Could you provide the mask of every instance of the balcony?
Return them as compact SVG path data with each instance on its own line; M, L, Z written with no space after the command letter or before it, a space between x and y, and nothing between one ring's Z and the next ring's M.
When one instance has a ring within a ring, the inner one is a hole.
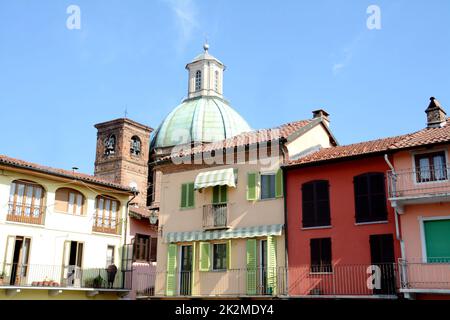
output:
M120 226L116 218L111 218L102 216L94 215L94 223L92 229L92 231L102 233L113 234L117 235L120 234Z
M203 229L207 230L216 229L228 229L228 211L229 205L226 203L222 203L220 204L209 204L203 206Z
M450 294L450 258L440 260L436 260L433 262L424 262L419 259L407 260L409 261L403 260L399 262L399 267L401 279L401 284L400 291L407 293L423 293L446 294Z
M10 202L8 205L7 221L40 225L44 225L44 214L46 210L46 206L38 206L23 204L15 202Z
M114 275L105 268L82 268L75 266L41 265L7 263L5 264L0 264L0 289L15 293L19 292L18 289L38 289L47 290L51 293L60 293L66 289L69 290L79 289L81 291L91 292L96 294L101 291L114 291L118 292L123 291L127 293L131 288L131 284L132 270L118 270Z
M441 166L432 166L418 169L412 168L393 172L388 170L388 190L389 198L392 202L394 206L402 207L407 204L428 203L447 201L450 201L450 171L448 163Z

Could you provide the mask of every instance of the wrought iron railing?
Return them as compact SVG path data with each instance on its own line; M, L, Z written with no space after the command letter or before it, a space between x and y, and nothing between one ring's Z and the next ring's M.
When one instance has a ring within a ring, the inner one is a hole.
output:
M450 294L450 257L444 258L433 258L426 262L422 261L419 259L412 259L412 261L400 260L399 265L401 284L401 289L413 289L425 291L430 290L447 290Z
M450 165L448 164L437 166L430 166L419 168L413 168L402 170L395 170L395 174L392 170L388 171L388 190L390 198L417 197L428 195L445 194L450 192Z
M69 288L86 288L109 289L131 289L131 282L132 270L118 270L114 272L105 268L81 268L77 266L40 265L28 264L7 263L0 265L0 287L16 286L17 287Z
M210 229L227 228L228 218L228 213L229 207L227 203L223 203L219 204L209 204L203 206L203 229Z
M11 221L15 222L35 224L44 224L44 215L46 207L41 205L30 205L23 203L13 202L9 202L8 207L7 221Z
M95 232L114 234L120 234L120 226L119 219L115 217L113 218L105 217L96 213L95 212L93 219L93 225L92 230Z

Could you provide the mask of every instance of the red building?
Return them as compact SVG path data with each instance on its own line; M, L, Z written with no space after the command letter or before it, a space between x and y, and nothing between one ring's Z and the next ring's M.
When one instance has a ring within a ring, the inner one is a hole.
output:
M380 295L394 295L396 286L397 278L395 263L400 256L400 248L397 237L394 211L387 200L387 190L386 173L389 168L384 156L389 153L389 146L405 136L382 139L345 146L323 149L299 159L284 167L286 186L287 244L289 276L288 275L289 295L345 295L349 296Z

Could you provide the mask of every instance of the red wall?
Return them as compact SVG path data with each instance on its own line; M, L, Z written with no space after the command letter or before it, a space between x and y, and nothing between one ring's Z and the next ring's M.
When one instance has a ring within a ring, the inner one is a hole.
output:
M354 200L353 177L360 174L370 172L385 172L389 169L382 156L374 157L323 165L287 170L286 185L288 248L288 265L292 276L290 282L292 287L292 281L300 281L299 278L309 278L310 250L310 238L331 238L332 244L332 255L333 265L361 265L357 267L350 267L342 272L355 273L360 273L361 279L366 279L366 268L371 262L369 236L376 234L393 234L395 258L399 258L400 248L395 233L394 211L387 200L388 216L388 223L381 223L361 225L355 225L355 211ZM329 180L331 228L302 230L302 202L301 185L306 182L320 179Z

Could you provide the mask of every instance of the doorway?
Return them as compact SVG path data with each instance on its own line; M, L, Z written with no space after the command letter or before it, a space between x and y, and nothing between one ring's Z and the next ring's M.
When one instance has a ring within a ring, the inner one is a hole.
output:
M180 277L179 281L180 285L180 295L184 295L188 296L191 295L192 277L192 264L193 254L191 245L181 245L181 254Z
M259 275L259 292L264 295L268 294L267 285L267 240L260 240L260 259L259 264L260 262Z
M29 267L28 263L29 259L29 254L31 242L31 238L20 236L9 236L7 246L7 260L6 270L10 275L9 284L18 286L19 285L25 285Z
M63 262L63 276L66 281L67 286L81 287L82 267L83 253L84 245L82 242L72 241L65 241L64 245Z
M381 235L370 235L371 264L376 265L381 269L381 275L380 288L373 289L373 293L378 295L383 294L395 294L396 290L395 263L393 234L385 234Z

